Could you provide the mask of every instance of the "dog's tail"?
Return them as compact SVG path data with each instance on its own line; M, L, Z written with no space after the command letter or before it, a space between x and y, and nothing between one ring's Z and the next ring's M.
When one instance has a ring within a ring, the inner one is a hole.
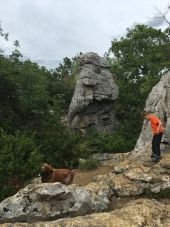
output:
M70 185L73 181L73 179L75 175L75 171L73 170L71 170L70 179Z

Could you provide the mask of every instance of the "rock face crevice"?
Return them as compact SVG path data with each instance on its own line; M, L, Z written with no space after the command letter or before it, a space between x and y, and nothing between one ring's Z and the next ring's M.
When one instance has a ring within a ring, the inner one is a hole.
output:
M80 66L80 70L77 76L77 81L76 86L69 109L68 118L68 125L71 129L76 130L82 130L94 129L100 132L112 132L114 127L115 119L115 113L114 109L115 101L118 97L118 88L113 79L113 75L110 71L110 67L107 62L104 58L100 58L97 54L93 53L86 53L80 57L79 62Z

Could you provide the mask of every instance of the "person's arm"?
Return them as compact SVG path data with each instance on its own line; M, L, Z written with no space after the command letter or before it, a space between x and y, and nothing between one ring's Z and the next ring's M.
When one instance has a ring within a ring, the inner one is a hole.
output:
M160 120L158 123L157 131L156 134L159 134L160 128L162 124Z
M146 114L144 118L148 120L149 122L150 118L150 115L148 113L147 116Z

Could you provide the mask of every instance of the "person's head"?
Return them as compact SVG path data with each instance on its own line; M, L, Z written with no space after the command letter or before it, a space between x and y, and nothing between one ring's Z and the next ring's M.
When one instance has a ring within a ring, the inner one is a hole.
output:
M145 110L141 112L141 116L144 118L149 114L146 110Z

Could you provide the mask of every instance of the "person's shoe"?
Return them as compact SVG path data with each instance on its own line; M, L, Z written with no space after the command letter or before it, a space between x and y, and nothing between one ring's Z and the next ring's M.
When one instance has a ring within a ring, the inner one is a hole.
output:
M153 156L155 157L151 158L151 162L159 162L160 160L160 156Z
M157 156L159 159L160 161L162 158L162 156Z
M157 156L156 154L152 153L150 157L151 157L151 159Z

